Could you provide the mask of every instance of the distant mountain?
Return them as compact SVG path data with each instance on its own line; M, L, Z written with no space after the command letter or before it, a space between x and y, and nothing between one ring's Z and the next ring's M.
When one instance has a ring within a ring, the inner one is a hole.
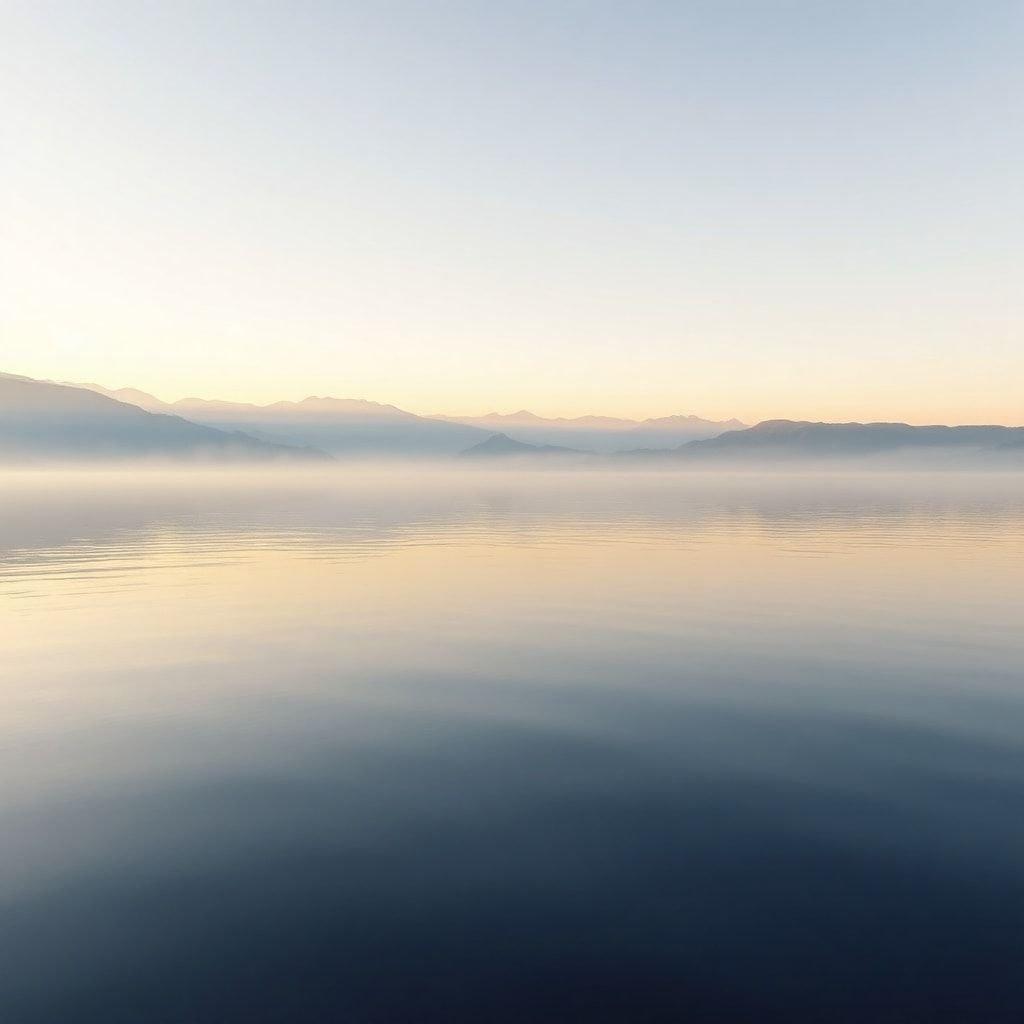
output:
M122 459L128 458L261 460L280 459L315 460L329 457L311 449L267 443L244 433L228 432L190 422L178 416L152 413L91 390L0 373L0 460L9 461Z
M66 381L67 386L86 389L97 392L115 400L136 406L150 412L169 413L172 408L166 404L162 402L154 396L134 388L124 388L116 390L110 390L96 384L80 384Z
M692 431L696 430L705 431L717 430L720 434L726 430L745 429L747 425L735 418L724 421L709 421L693 415L674 415L665 417L646 419L640 422L636 430L649 430L674 431L681 430Z
M131 389L109 390L96 385L82 385L114 398L130 401L149 411L176 414L207 426L229 431L241 430L266 441L295 445L311 445L335 455L376 457L383 456L418 457L452 455L488 437L492 431L466 425L418 416L393 406L363 400L313 396L298 402L281 401L266 405L188 398L165 404L151 395Z
M687 441L711 437L746 425L737 420L713 421L690 415L638 420L601 416L545 418L523 409L511 414L492 413L477 417L419 416L394 406L363 400L313 396L298 402L280 401L266 406L190 397L168 404L150 394L131 388L112 390L96 384L79 385L150 411L180 415L198 423L226 430L242 430L263 439L288 444L310 444L336 455L438 456L458 453L498 433L537 447L551 446L606 453L643 448L671 449Z
M725 431L745 427L739 420L711 421L690 415L680 415L639 421L612 417L588 416L573 418L543 418L525 410L509 414L492 413L474 417L436 417L448 421L505 433L516 439L530 444L562 446L605 453L642 448L672 449L687 441L712 437Z
M626 432L622 439L623 443L617 450L623 450L634 445L653 448L674 447L693 440L712 438L728 431L744 429L747 425L734 418L724 421L709 421L693 415L679 415L660 418L643 420L636 428Z
M904 466L1005 465L1024 459L1024 429L999 426L914 426L902 423L823 423L773 419L748 428L737 420L711 421L687 414L638 421L612 417L545 418L528 411L470 417L422 417L390 405L363 400L313 396L298 402L283 401L262 405L193 398L167 403L137 389L110 390L94 384L79 386L154 414L208 428L222 434L270 446L311 446L337 455L427 457L459 454L472 459L516 455L581 455L601 453L621 459L758 466L795 463L882 462Z
M456 422L468 423L479 426L509 429L522 428L530 429L535 428L619 430L627 430L637 426L639 421L621 418L589 415L575 418L558 417L545 418L524 409L510 414L490 413L478 416L462 417L439 415L435 418Z
M751 428L724 433L714 438L690 442L676 449L670 457L693 462L738 462L756 465L799 462L849 462L858 460L923 466L959 464L975 466L1005 464L1007 459L1024 458L1024 427L1013 428L993 425L963 426L914 426L902 423L833 423L775 420L763 422ZM661 457L663 453L649 451L630 453L635 456Z
M461 458L486 459L522 456L590 456L594 454L564 447L547 445L541 446L529 444L516 440L503 433L498 433L460 453Z

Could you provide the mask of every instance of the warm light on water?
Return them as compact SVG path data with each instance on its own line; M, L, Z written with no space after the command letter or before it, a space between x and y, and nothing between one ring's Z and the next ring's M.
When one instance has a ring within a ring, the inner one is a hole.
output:
M10 473L3 477L0 549L0 1019L6 1022L260 1021L813 1020L1014 1021L1024 1005L1024 629L1024 479L1012 475L816 477L421 471L366 467L313 473Z

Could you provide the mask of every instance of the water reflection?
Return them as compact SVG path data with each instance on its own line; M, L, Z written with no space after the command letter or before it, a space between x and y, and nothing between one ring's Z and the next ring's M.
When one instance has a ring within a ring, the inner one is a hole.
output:
M0 1017L5 1021L766 1021L1017 1021L1024 1010L1024 818L1021 600L1024 596L1024 485L1013 477L859 478L472 473L388 474L367 471L321 476L14 475L5 478L0 533L0 811L2 815Z

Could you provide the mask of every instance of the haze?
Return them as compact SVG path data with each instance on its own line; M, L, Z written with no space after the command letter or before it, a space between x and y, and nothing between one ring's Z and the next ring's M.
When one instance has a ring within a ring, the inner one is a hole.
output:
M0 84L3 124L0 338L4 370L39 378L131 385L173 400L190 394L261 403L316 393L375 399L423 414L475 414L528 408L543 415L661 416L684 412L751 423L770 418L1014 424L1024 421L1021 226L1022 5L1017 3L702 4L150 4L5 4Z

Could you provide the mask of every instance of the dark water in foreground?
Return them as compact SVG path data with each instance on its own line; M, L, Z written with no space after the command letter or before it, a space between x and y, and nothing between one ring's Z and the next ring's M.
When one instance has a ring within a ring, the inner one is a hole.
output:
M1019 1022L1024 1020L1024 480L1004 477L831 479L357 472L322 478L19 474L0 478L0 1014L2 1024L310 1022Z

